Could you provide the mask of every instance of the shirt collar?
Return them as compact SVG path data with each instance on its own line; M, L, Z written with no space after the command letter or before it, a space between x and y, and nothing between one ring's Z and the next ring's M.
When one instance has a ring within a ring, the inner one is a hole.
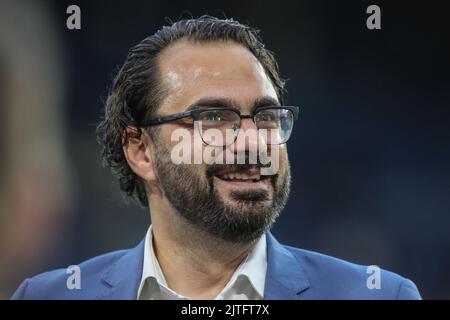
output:
M263 234L247 257L239 266L234 273L231 279L228 284L225 288L224 291L227 289L228 285L232 286L239 277L245 277L249 280L251 284L258 294L261 299L264 294L265 281L267 269L266 238L265 234Z
M240 264L219 296L225 295L228 291L232 290L234 285L241 281L249 281L251 285L261 299L263 298L264 292L267 269L267 246L265 233L263 234L245 260ZM154 252L152 234L152 226L150 225L146 235L144 248L143 269L137 297L139 299L145 286L151 285L148 282L154 280L152 285L158 287L167 294L181 299L186 298L173 291L168 287L162 271Z

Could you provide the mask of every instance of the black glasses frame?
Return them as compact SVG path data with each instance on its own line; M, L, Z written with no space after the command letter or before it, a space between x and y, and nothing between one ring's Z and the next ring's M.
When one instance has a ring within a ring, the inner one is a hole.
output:
M223 108L200 108L188 111L177 113L171 115L163 116L152 119L141 125L141 127L148 127L162 124L179 120L188 117L192 117L194 121L199 121L201 113L209 111L232 111L236 113L242 119L248 118L252 119L256 126L255 116L261 111L269 109L280 109L289 110L293 115L294 120L298 120L299 107L295 106L263 106L255 109L251 115L242 115L239 109L233 107Z

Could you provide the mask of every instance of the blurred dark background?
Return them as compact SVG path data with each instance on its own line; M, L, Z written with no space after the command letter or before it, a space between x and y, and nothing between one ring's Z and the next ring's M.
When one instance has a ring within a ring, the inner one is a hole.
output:
M283 77L288 78L287 103L302 106L301 120L297 123L288 146L294 181L290 201L272 232L283 243L317 251L362 264L375 264L413 279L425 299L450 299L450 26L448 22L448 5L443 1L279 1L14 1L0 0L0 193L0 298L8 298L23 278L51 269L67 266L108 251L134 246L143 238L150 222L148 212L137 206L124 203L117 184L107 169L101 167L95 137L95 126L99 118L107 91L117 68L124 60L129 48L167 23L166 16L172 19L205 14L230 17L259 28L267 47L276 53ZM381 30L368 30L366 8L373 3L381 7ZM68 30L66 9L71 3L81 7L81 30Z

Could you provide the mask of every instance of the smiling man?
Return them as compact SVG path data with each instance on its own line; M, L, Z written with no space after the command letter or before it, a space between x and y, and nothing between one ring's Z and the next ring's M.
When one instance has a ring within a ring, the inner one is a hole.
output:
M122 191L149 209L152 223L143 241L136 248L105 254L80 264L80 287L67 286L69 276L64 268L26 279L12 297L18 299L314 299L421 299L417 289L411 281L388 271L375 269L375 274L367 274L368 268L317 253L281 245L269 231L288 200L291 178L286 144L298 115L298 107L283 105L284 83L280 77L274 57L264 46L256 30L231 19L225 20L204 16L197 19L182 20L165 27L132 48L117 76L107 101L104 118L97 128L104 160L118 178ZM185 139L181 142L185 161L175 162L180 141L173 133L181 130ZM194 161L195 156L205 154L213 161ZM266 170L270 166L276 170Z

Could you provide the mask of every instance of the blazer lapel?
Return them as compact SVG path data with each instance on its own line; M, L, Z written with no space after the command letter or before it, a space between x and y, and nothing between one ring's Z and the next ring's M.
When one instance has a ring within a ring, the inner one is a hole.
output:
M125 300L133 300L137 299L137 293L142 275L143 264L144 246L145 238L140 244L126 253L115 263L102 274L102 279L106 287L105 291L98 295L96 299Z
M283 299L288 300L301 299L301 293L309 288L310 285L308 280L299 261L294 257L292 253L279 243L269 231L267 234L267 259L268 263L265 287L264 299L272 300Z

